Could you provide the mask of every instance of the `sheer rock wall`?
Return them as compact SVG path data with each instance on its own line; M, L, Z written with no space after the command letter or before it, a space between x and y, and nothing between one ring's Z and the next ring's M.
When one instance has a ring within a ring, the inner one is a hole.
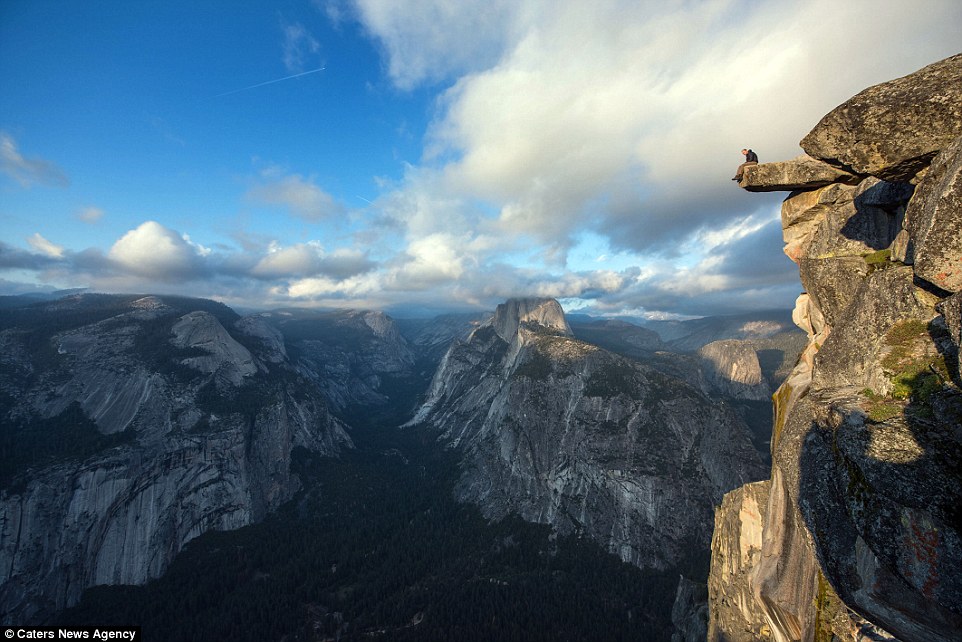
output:
M908 641L957 640L962 627L962 395L959 367L962 285L962 55L957 55L899 79L867 89L826 116L801 143L809 157L786 162L805 167L747 168L742 187L751 191L790 190L782 209L786 254L798 264L804 292L797 301L794 319L809 334L809 344L789 378L774 394L775 414L772 443L773 467L759 555L732 569L733 538L756 523L739 512L749 487L732 492L719 509L710 582L710 640L745 640L746 623L763 618L773 641L899 639ZM842 169L834 182L799 189L799 181L776 178L813 173L812 162Z

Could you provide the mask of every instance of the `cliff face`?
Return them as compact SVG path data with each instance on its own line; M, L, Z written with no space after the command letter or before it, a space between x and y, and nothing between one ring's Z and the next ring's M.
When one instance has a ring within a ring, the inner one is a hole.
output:
M174 556L190 540L208 530L238 528L259 519L292 496L299 482L289 469L291 451L296 445L331 455L352 444L342 425L330 415L324 401L286 359L282 340L258 320L240 320L230 309L208 301L91 295L69 298L37 307L5 311L2 316L0 386L4 427L4 467L0 492L0 608L8 621L29 622L76 602L85 588L97 584L140 584L163 573Z
M793 190L781 208L787 255L798 263L805 292L797 301L794 319L809 334L809 344L787 381L776 391L772 448L773 462L767 507L763 513L760 555L732 569L733 538L758 521L735 512L745 502L734 494L719 508L710 588L711 640L739 640L763 619L774 640L851 639L890 634L904 640L951 640L962 630L962 394L959 367L962 284L962 54L891 82L867 89L826 116L801 143L808 155L790 162L750 167L741 186L752 191Z
M254 317L278 333L285 345L290 348L290 360L296 364L301 374L312 381L325 397L332 410L342 413L353 408L380 409L390 402L394 387L407 385L414 376L416 352L401 334L393 319L379 311L349 310L330 312L317 312L305 310L263 312Z
M701 348L697 353L704 363L707 377L711 385L722 395L737 399L760 400L768 399L771 393L767 383L763 378L761 368L755 350L747 342L730 340L713 342Z
M563 532L582 532L632 564L661 569L674 565L695 550L705 550L710 536L712 507L727 490L759 477L761 466L738 414L677 379L573 338L560 306L554 300L509 300L465 341L449 349L432 383L428 399L412 422L435 426L442 442L463 452L462 475L457 491L461 499L478 503L489 517L501 517L512 511L531 521L551 524Z

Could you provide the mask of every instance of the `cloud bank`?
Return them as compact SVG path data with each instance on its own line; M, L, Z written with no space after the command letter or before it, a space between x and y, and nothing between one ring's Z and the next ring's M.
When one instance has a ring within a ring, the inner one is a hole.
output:
M106 248L69 249L69 239L29 237L24 248L0 243L0 267L50 283L108 289L174 290L242 304L444 308L491 306L508 296L552 295L604 313L703 315L791 305L800 287L795 266L781 254L780 195L743 193L729 181L745 147L753 147L764 162L797 156L799 140L833 107L871 84L889 80L957 52L962 5L954 0L757 3L745 0L665 1L433 0L399 3L389 0L317 1L318 13L342 24L352 19L382 54L384 75L395 93L426 92L436 97L419 158L380 183L381 193L363 210L346 206L306 168L295 171L270 166L240 188L243 203L274 208L304 223L307 231L296 240L269 237L202 247L186 234L154 220L132 227ZM20 187L68 185L65 174L49 161L24 156L11 136L0 133L0 169ZM320 59L320 43L302 23L283 24L282 62L292 74ZM103 210L88 207L77 215L87 222L100 220ZM327 235L335 221L346 233Z

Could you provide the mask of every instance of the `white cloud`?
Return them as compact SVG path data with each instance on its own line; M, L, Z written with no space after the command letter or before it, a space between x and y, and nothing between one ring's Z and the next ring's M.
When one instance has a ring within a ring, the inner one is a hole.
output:
M467 226L486 224L484 216L469 211L473 199L494 207L502 236L525 234L546 247L546 257L571 248L573 235L588 228L610 236L616 248L644 249L680 241L703 227L726 226L728 218L745 215L746 199L729 182L743 146L753 146L765 160L791 158L799 152L797 142L830 109L869 84L909 72L953 52L958 40L945 25L962 23L962 9L956 2L930 0L923 11L894 0L838 4L822 0L794 3L752 4L735 0L678 3L601 0L592 3L531 1L506 4L423 2L403 5L385 0L357 0L358 16L384 47L391 76L401 89L443 78L455 81L441 98L441 111L431 126L425 163L444 177L427 186L421 167L408 172L409 184L399 187L424 202L439 192L461 208ZM462 54L485 51L475 62L462 61ZM464 27L483 15L477 29Z
M371 270L374 266L365 253L354 248L339 248L332 252L326 252L318 240L284 247L276 242L271 243L266 254L250 269L250 274L258 278L269 279L278 279L308 277L324 274L326 280L332 283L339 279L346 279Z
M314 59L320 50L320 44L306 28L300 23L283 25L284 38L283 43L283 61L286 69L293 74L305 71L308 63L314 64Z
M99 222L103 217L105 213L103 209L92 206L87 206L78 211L76 217L85 223L92 224Z
M465 273L467 258L462 250L463 240L448 234L439 233L416 239L409 244L406 250L406 260L395 276L397 282L394 286L404 289L424 289L437 285L457 280Z
M31 250L0 246L0 268L80 278L92 286L175 288L207 297L228 291L248 304L283 304L293 299L319 304L382 307L401 304L492 306L504 297L534 294L591 301L596 309L701 314L736 311L739 306L790 305L799 287L796 267L783 256L776 212L781 194L746 194L729 181L743 147L752 146L765 162L796 156L799 141L829 109L866 87L910 72L957 51L962 5L954 0L754 3L743 0L704 0L700 2L499 0L352 0L313 0L336 23L355 17L380 46L389 78L401 91L417 89L437 94L422 157L361 210L348 210L312 176L271 166L251 181L245 197L315 223L344 219L341 237L272 239L262 227L213 250L153 221L131 230L109 250L68 251L40 236L30 239ZM23 157L11 136L0 134L0 169L22 185L67 183L63 172L47 161ZM321 59L321 43L301 24L282 24L284 63L293 74ZM104 213L93 206L78 213L80 220L97 221Z
M51 258L61 258L64 256L65 248L50 241L45 238L39 233L35 233L27 239L29 245L39 252Z
M174 231L154 221L147 221L127 233L114 243L107 256L127 272L142 277L164 282L186 280L199 276L204 272L202 253L198 252L198 248Z
M512 40L517 35L513 33L517 15L525 11L524 4L511 0L461 0L455 3L445 0L416 0L400 3L384 0L356 0L355 5L358 16L367 29L379 39L385 49L389 75L397 86L403 89L412 89L420 83L443 80L450 75L482 68L495 62L505 42Z
M344 213L345 208L311 179L298 174L283 175L275 168L262 173L266 181L248 190L248 198L267 204L283 206L296 216L311 222L316 222Z
M55 163L39 158L26 158L21 154L14 138L5 132L0 132L0 170L12 178L23 187L27 188L37 184L58 187L65 187L69 185L69 180L64 172Z

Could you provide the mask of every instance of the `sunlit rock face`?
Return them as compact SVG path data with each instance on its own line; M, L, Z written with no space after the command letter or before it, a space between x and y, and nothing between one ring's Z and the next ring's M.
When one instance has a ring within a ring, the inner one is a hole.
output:
M707 638L713 642L753 642L771 639L771 630L766 618L755 603L750 577L761 561L762 536L769 500L770 481L762 481L743 486L727 494L716 513L712 545L712 567L708 586L711 608Z
M331 456L352 445L343 425L331 416L323 399L285 359L283 345L274 332L259 323L241 320L230 309L210 301L90 295L66 299L39 307L3 312L0 334L2 413L6 430L21 430L20 442L28 450L51 453L9 463L0 494L0 607L7 621L28 622L76 602L85 588L97 584L139 584L160 575L187 542L208 530L234 529L256 521L293 495L300 483L290 470L291 450L298 446ZM58 430L56 438L70 443L52 450L43 430Z
M846 183L857 184L858 178L852 174L803 154L790 162L774 162L746 167L743 179L739 185L750 192L758 192L813 189L836 183Z
M514 512L531 521L553 524L560 532L577 532L590 536L623 559L644 567L668 568L709 543L713 508L724 492L760 476L761 465L738 414L677 379L573 338L556 300L508 300L464 342L451 347L442 361L426 401L412 422L434 426L444 443L463 452L462 475L457 490L461 499L477 503L490 518Z
M770 398L771 391L763 377L756 351L747 342L730 340L713 342L701 348L698 353L705 364L706 375L714 388L724 395L735 399L766 400Z
M911 181L928 166L934 156L962 134L962 53L928 66L910 75L871 87L861 92L827 114L800 143L808 155L856 174L875 177L892 181Z
M962 208L962 135L935 158L924 180L919 184L916 195L906 213L905 225L912 243L910 251L913 258L915 272L927 281L948 292L959 292L962 288L962 217L958 216Z
M811 341L791 375L775 394L772 479L763 520L761 555L753 570L726 584L723 555L713 562L711 606L720 639L738 639L730 606L748 592L756 597L743 614L749 619L765 617L773 640L855 639L954 640L962 629L962 397L958 358L962 321L957 291L962 185L959 181L960 79L962 56L955 56L904 78L866 90L828 115L802 143L808 154L860 176L858 186L835 185L791 193L782 209L787 254L799 263L805 294L799 298L794 317ZM732 494L718 511L716 537L731 551L740 496Z

